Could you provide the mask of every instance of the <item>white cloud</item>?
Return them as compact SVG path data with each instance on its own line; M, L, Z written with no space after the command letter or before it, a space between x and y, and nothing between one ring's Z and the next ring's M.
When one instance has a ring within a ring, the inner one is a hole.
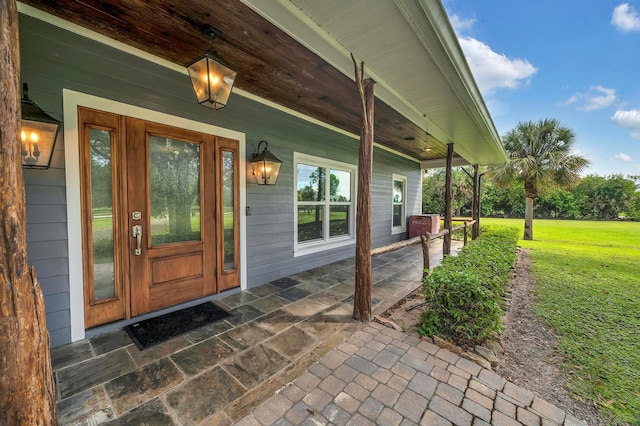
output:
M620 110L616 111L612 118L612 121L614 125L631 130L630 134L631 138L640 139L640 110L636 109L632 109L630 110Z
M632 160L632 159L628 154L624 153L620 153L620 154L613 156L614 160L625 162L631 162Z
M450 14L450 21L476 81L482 93L486 95L494 93L497 88L518 88L523 82L527 83L537 69L526 60L509 58L492 50L490 46L474 38L467 35L473 28L476 22L474 18L465 19L455 14Z
M489 46L482 42L470 37L461 37L459 41L471 69L478 85L483 94L491 94L498 88L509 88L513 89L519 87L523 82L526 84L537 69L526 60L508 58L503 54L499 54L493 51Z
M585 93L575 93L562 104L567 105L571 105L576 104L577 109L585 111L591 111L601 109L612 105L616 100L616 93L615 89L606 88L598 85L599 86L590 86L589 91Z
M452 26L457 35L459 36L471 30L476 21L472 18L468 19L461 19L458 15L453 14L455 15L451 15L450 20Z
M627 3L622 3L615 8L612 14L611 23L623 32L640 31L640 17L637 11L631 6Z

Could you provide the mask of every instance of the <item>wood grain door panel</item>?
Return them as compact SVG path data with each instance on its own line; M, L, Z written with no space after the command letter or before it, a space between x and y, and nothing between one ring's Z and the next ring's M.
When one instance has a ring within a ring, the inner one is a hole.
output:
M161 284L173 283L180 281L202 279L205 274L204 260L202 251L192 252L184 255L161 256L155 259L150 258L151 287Z
M215 140L213 136L131 118L127 118L128 179L129 183L128 199L130 212L140 212L141 219L135 220L130 214L130 228L137 224L143 227L143 242L140 254L135 254L137 240L131 237L130 261L131 297L132 314L137 315L215 293L217 289L215 270L215 262L204 259L216 259L215 220L215 193L209 189L214 187L214 160L213 155ZM166 235L155 229L168 229ZM194 209L193 204L199 202Z

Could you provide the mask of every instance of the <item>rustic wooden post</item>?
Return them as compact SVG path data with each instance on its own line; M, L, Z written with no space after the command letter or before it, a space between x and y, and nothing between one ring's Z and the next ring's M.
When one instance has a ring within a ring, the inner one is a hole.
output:
M21 161L21 145L18 138L21 116L19 82L20 76L17 4L15 0L3 0L0 4L0 91L2 95L0 102L0 325L0 425L56 425L57 421L53 380L49 348L49 336L46 326L43 296L33 269L29 269L26 252L26 220L24 182Z
M372 281L371 260L371 193L370 188L372 169L374 118L374 81L369 78L364 80L364 63L360 63L360 68L352 54L355 72L355 78L362 106L361 131L361 138L359 152L356 230L356 267L353 318L358 321L368 322L371 318L371 285Z
M476 221L475 226L474 224L476 231L476 239L478 235L479 236L480 227L481 209L480 200L481 202L481 197L482 185L481 187L482 177L486 174L484 173L480 174L478 174L477 182L477 186L478 190L477 189L478 207Z
M472 188L473 186L472 205L472 219L476 221L472 226L472 240L476 239L478 235L478 218L480 209L479 184L478 164L473 165Z
M427 232L426 234L421 236L421 240L423 255L423 274L422 278L424 279L430 272L430 253L431 233Z
M464 228L463 245L465 246L467 245L468 237L467 235L468 231L467 221L465 219L464 224Z
M452 218L452 170L453 148L454 143L448 143L447 147L446 168L445 198L445 227L449 232L444 236L443 249L443 255L448 255L451 251L451 240Z

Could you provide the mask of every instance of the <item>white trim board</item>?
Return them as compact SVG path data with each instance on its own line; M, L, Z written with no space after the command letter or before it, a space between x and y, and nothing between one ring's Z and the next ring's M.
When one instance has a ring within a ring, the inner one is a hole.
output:
M70 90L63 88L63 104L65 155L65 171L66 187L69 275L71 340L76 341L85 338L83 286L81 198L80 181L79 139L77 109L81 106L149 121L161 123L190 130L238 140L240 144L239 163L240 183L240 262L241 290L247 289L246 219L244 213L246 206L246 141L244 133L139 107Z

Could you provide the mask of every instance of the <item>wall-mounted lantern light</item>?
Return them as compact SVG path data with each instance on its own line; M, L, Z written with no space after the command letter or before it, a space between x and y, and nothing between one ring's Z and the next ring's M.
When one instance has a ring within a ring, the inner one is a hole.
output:
M203 55L192 62L187 67L197 99L198 103L214 109L219 109L225 107L228 101L237 73L219 55L213 48L213 41L221 35L221 31L212 26L207 26L204 31L212 37L212 46Z
M258 185L275 185L277 180L282 162L268 150L268 143L264 140L259 142L257 150L259 153L254 154L250 164ZM265 145L264 149L260 153L260 146L264 143Z
M62 123L50 116L28 97L28 84L23 82L23 97L21 101L22 118L21 123L22 163L23 167L46 169L50 167L51 160L57 136Z

